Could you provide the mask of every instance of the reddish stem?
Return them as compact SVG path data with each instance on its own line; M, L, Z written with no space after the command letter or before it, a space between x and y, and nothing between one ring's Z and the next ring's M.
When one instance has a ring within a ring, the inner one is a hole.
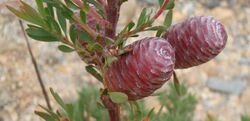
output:
M134 34L138 32L144 31L149 25L148 23L144 23L139 29L136 29L129 32L125 33L121 35L119 35L115 38L117 39L118 38L122 38L129 37ZM153 17L151 20L151 22L153 22L162 14L169 2L169 0L165 0L165 1L162 6Z
M165 1L162 6L155 15L152 19L154 21L155 20L162 14L169 2L169 0L165 0Z
M80 0L73 0L73 2L81 8L83 5L82 1Z
M94 40L98 37L99 33L96 32L86 24L80 21L80 18L76 15L74 15L73 18L77 24L91 36Z
M108 28L113 29L111 27L111 23L108 21L104 19L103 18L96 10L95 8L91 7L89 11L88 12L88 16L92 16L99 24L99 25L103 26L107 26L105 27Z
M105 10L107 8L107 4L106 0L97 0L102 6Z
M119 0L107 0L108 7L106 8L107 14L107 19L111 24L111 29L107 28L106 29L106 36L111 38L113 39L115 37L117 24L119 18L119 14L120 8Z
M115 103L114 104L108 95L103 95L102 94L101 99L104 105L107 109L109 112L110 121L120 121L120 112L119 105Z

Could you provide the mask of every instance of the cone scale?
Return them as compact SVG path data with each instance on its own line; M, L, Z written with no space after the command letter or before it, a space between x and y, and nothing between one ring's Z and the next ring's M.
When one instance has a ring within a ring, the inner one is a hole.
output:
M173 49L169 43L165 39L153 37L148 37L150 38L145 38L134 43L128 47L133 49L132 51L123 55L119 57L118 61L115 62L108 68L106 76L107 84L109 90L112 91L122 92L127 94L130 100L136 100L151 95L155 90L159 88L168 80L169 80L172 75L175 61L175 57Z

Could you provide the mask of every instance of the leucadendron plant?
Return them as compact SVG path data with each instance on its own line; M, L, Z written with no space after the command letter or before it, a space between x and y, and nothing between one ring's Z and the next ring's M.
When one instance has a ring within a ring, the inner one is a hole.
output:
M136 22L131 21L119 32L116 31L121 5L128 0L35 0L37 6L35 10L28 4L20 0L18 6L13 7L7 6L10 11L20 18L29 23L26 31L28 36L33 39L44 42L56 42L61 44L57 48L65 53L76 52L87 65L86 70L104 85L100 90L100 97L102 105L109 111L109 121L120 121L121 105L126 102L132 103L151 95L173 76L176 89L180 93L178 80L173 69L181 69L193 67L209 61L221 52L225 46L227 39L227 34L222 24L212 17L201 16L188 19L181 23L171 26L173 13L173 9L175 4L175 0L159 0L159 9L154 12L144 8ZM74 120L72 116L80 116L80 114L72 114L69 112L73 109L71 105L65 105L59 96L51 89L52 94L60 105L68 112L66 117L61 116L60 113L51 115L40 112L36 112L47 121L78 121L79 118ZM141 39L125 47L126 41L132 37L138 37L140 32L155 31L156 35ZM163 12L167 12L165 19L163 24L158 26L153 25L155 21ZM149 120L146 115L143 121Z

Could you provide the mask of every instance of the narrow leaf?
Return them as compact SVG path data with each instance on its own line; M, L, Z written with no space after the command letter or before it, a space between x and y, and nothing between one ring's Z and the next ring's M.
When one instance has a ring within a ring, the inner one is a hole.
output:
M168 4L165 9L167 10L172 9L174 8L175 4L175 0L170 0ZM160 6L162 6L165 1L166 0L158 0Z
M93 42L92 39L88 33L83 30L77 31L78 33L78 34L80 41L84 41L88 43L92 43Z
M164 26L165 24L166 28L170 27L172 23L172 19L173 15L172 17L173 13L173 10L169 10L166 16L164 22Z
M250 116L248 115L242 115L241 117L241 121L250 121Z
M135 25L135 24L132 20L128 25L128 31L130 31Z
M61 36L62 33L61 30L60 26L57 21L53 18L48 16L47 18L48 22L49 23L51 27L51 31L56 33L58 35L56 36Z
M74 108L73 104L66 104L66 110L65 110L67 114L67 115L69 118L69 119L73 121L74 119L73 118L74 112Z
M47 16L52 16L50 17L54 18L54 13L53 6L47 3L47 7L45 9Z
M93 65L89 65L85 67L86 71L91 74L98 80L102 82L103 82L103 77L102 77L100 73L99 75L99 72L95 69Z
M97 43L89 43L87 47L87 49L91 52L99 51L99 52L103 50L103 49L102 45L101 45Z
M77 40L77 32L76 28L74 24L73 23L70 27L69 33L71 41L75 44L76 38Z
M40 14L44 17L46 16L46 12L44 7L43 4L42 0L36 0L36 2L37 8Z
M77 10L79 8L71 1L73 0L64 0L67 6L72 9Z
M114 103L118 103L119 104L124 103L128 101L128 97L125 93L117 92L109 92L110 97L111 99Z
M86 13L82 11L80 11L80 18L83 23L86 23L87 21Z
M167 6L166 5L166 10L169 10L174 8L175 6L175 0L170 0Z
M147 117L151 118L153 115L155 108L152 108L147 115Z
M104 8L103 9L102 5L98 4L100 3L95 0L88 0L89 3L95 6L95 7L97 11L102 17L106 18L106 16ZM84 1L85 1L86 0L84 0Z
M8 6L7 7L8 9L18 17L24 20L34 24L41 25L43 25L37 21L33 18L31 17L23 11L20 11L12 7Z
M114 56L110 56L112 57L105 57L105 67L109 67L113 62L118 60L118 58Z
M47 121L54 121L56 119L52 119L54 118L48 114L43 112L35 111L35 114Z
M173 73L174 77L174 84L176 91L179 96L181 95L180 85L179 80L176 74L176 72Z
M42 26L43 26L43 22L44 23L41 17L36 10L31 7L31 6L26 3L22 1L21 2L22 5L20 7L21 10L35 21L35 24Z
M51 87L50 90L50 91L52 95L59 105L65 110L66 110L66 106L64 102L60 96L55 92L54 91Z
M26 29L26 31L29 37L33 38L34 39L39 41L50 42L58 41L59 40L55 37L51 35L52 34L42 28L35 26L31 25L27 25L30 27Z
M68 53L75 51L74 49L64 45L60 45L59 47L58 45L58 49L63 52Z
M148 9L144 8L141 13L137 23L137 27L135 28L139 28L140 27L145 23L147 10Z
M59 120L59 116L55 113L52 111L41 105L38 106L40 107L48 113L51 114L49 115L53 117L53 119L55 119Z
M65 34L66 36L67 34L67 25L66 18L64 17L59 9L56 9L57 17L60 25L62 29Z

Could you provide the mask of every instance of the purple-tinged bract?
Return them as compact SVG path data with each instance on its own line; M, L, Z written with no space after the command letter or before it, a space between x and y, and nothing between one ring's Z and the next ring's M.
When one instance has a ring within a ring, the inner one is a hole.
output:
M171 78L173 72L175 60L175 55L172 47L165 39L153 37L144 38L126 47L132 48L132 51L120 56L118 61L111 63L113 64L109 67L105 76L106 77L108 89L111 91L115 91L122 92L127 94L130 100L136 100L151 95L154 91L162 86L165 82Z
M199 65L207 62L212 59L222 51L226 44L227 40L227 34L223 26L220 22L216 20L212 17L204 16L196 16L198 17L193 17L171 27L167 33L162 37L168 40L175 50L176 62L175 67L176 69L180 69L187 68Z

